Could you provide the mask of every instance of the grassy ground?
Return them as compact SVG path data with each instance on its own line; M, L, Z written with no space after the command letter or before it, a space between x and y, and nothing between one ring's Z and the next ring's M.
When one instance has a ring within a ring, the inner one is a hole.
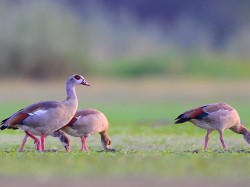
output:
M43 153L35 152L32 140L27 143L26 152L22 153L17 152L23 135L22 131L5 131L0 133L0 153L1 163L0 172L3 182L12 176L26 178L30 176L35 179L42 177L50 181L55 177L61 180L67 178L67 182L72 180L80 182L85 179L95 181L95 176L110 185L109 179L122 183L137 186L151 184L183 184L192 183L194 187L200 184L211 184L211 179L219 184L224 180L224 185L230 186L230 184L245 184L249 182L250 164L249 165L250 148L241 135L235 134L229 130L225 131L225 140L229 147L227 151L222 151L217 132L212 132L208 151L202 151L204 141L205 131L188 123L180 125L173 125L173 119L179 114L189 108L208 103L221 101L229 103L237 109L244 123L249 124L250 120L248 109L250 97L250 89L246 88L249 81L231 82L233 81L185 80L148 79L132 81L126 80L120 81L94 80L91 88L77 88L80 108L95 108L105 112L110 122L109 133L112 139L112 147L117 150L113 152L102 152L99 134L91 136L88 141L90 152L79 152L80 142L79 138L71 138L72 150L69 154L65 152L57 139L48 136L46 147L50 151ZM33 102L48 99L64 99L63 83L54 84L27 82L19 81L14 87L10 87L5 83L1 84L1 96L0 115L2 120L13 112Z

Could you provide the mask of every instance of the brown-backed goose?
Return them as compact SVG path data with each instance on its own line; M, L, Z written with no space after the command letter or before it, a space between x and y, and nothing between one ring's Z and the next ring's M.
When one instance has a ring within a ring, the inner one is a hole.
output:
M183 123L189 121L198 127L208 130L205 138L205 142L204 149L206 150L208 147L209 135L213 130L217 130L219 132L220 138L221 143L224 149L226 149L226 146L223 137L223 131L226 129L230 129L234 132L240 134L242 134L245 140L250 144L250 131L241 124L239 115L238 114L236 110L232 107L224 103L216 103L214 104L210 104L199 107L185 112L177 117L175 120L178 120L175 122L176 124Z
M92 109L84 109L82 110L78 110L74 116L69 123L65 126L61 128L61 130L72 136L76 137L80 137L81 139L82 144L81 149L82 150L88 151L88 148L86 144L86 141L89 136L93 134L98 133L101 135L101 141L103 146L105 150L110 150L108 145L112 144L107 132L109 124L107 119L105 115L99 111Z
M38 150L45 151L45 137L58 130L64 126L69 123L69 121L73 118L78 106L78 102L75 90L75 86L82 84L83 85L90 86L84 78L80 75L72 75L67 79L66 84L66 90L67 96L66 100L60 102L54 101L45 101L36 103L29 106L18 111L8 118L2 121L1 131L7 128L21 128L26 134L28 136L35 140L36 146ZM41 136L41 142L34 136L35 135Z

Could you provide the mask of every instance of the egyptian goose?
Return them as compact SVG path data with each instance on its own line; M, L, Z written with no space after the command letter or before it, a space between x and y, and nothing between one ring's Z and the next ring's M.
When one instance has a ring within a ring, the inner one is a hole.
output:
M226 146L223 137L223 131L226 129L230 129L234 132L240 134L242 134L245 140L250 144L250 131L241 124L239 115L238 114L236 110L232 107L224 103L216 103L214 104L210 104L206 105L187 111L180 115L174 120L176 120L175 124L183 123L187 121L188 121L199 127L207 130L207 133L205 139L204 149L206 150L208 147L209 135L213 130L217 130L219 132L220 138L221 143L224 149L226 149Z
M98 133L101 135L101 141L103 146L105 150L110 150L108 146L112 143L107 133L108 128L109 124L107 119L105 115L99 111L92 109L84 109L82 110L78 110L74 116L69 123L65 126L61 128L61 130L72 136L76 137L80 137L82 143L81 150L88 151L88 146L87 148L86 142L88 137L93 134ZM68 143L64 143L65 145Z
M45 137L58 130L64 126L69 123L69 121L73 118L78 106L78 102L75 90L75 86L82 84L86 86L90 86L84 78L80 75L72 75L67 79L66 84L66 90L67 96L66 100L60 102L54 101L45 101L36 103L29 106L20 110L1 122L2 125L0 129L3 130L7 128L19 128L23 130L26 134L28 136L35 140L37 150L45 151ZM37 138L33 135L41 136L41 141Z

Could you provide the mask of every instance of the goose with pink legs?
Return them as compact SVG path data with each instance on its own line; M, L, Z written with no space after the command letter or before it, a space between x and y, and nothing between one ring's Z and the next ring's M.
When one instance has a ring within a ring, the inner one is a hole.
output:
M57 137L62 144L65 148L66 151L70 151L70 140L63 131L59 130L56 131L51 133L50 132L50 136L55 137ZM24 150L24 145L26 144L28 137L35 137L32 139L38 139L39 143L40 141L40 140L28 132L27 131L20 147L19 152L23 152ZM38 149L36 144L36 146L36 150L39 150L39 146ZM38 140L35 140L35 145L37 141Z
M223 137L223 132L225 129L229 129L238 134L242 134L246 142L250 144L250 131L245 127L241 124L239 115L238 114L236 110L232 107L224 103L216 103L214 104L210 104L189 110L180 115L175 119L175 123L178 124L183 123L188 121L199 127L207 130L207 135L206 133L205 140L204 149L206 150L208 147L209 135L212 131L217 130L219 133L219 138L223 148L225 149L227 148Z
M50 135L64 126L67 125L74 116L76 112L78 107L78 103L77 96L75 90L75 86L80 85L90 86L86 80L80 75L75 74L69 77L66 82L66 90L67 96L66 100L62 101L44 101L33 104L27 107L20 110L1 122L1 130L9 128L20 128L26 133L27 137L31 137L35 142L37 150L41 151L45 151L45 140L46 136ZM23 147L27 138L24 138L20 149ZM33 135L37 135L41 137L41 141L36 137Z
M98 133L101 135L101 142L103 147L105 151L114 151L114 149L110 149L109 147L111 143L111 139L108 135L108 131L109 123L105 115L101 112L94 109L81 109L83 110L78 110L74 116L67 125L63 127L59 130L52 133L50 135L58 138L67 151L70 151L70 140L66 134L66 133L74 137L80 137L81 141L81 150L83 151L87 151L89 150L87 144L87 138L91 135ZM28 137L29 137L26 133L26 135L21 146L20 151L23 151L24 144L26 143Z
M114 151L114 149L110 149L109 147L111 143L111 139L109 137L107 132L109 125L108 121L106 117L102 112L92 109L81 109L83 110L78 110L74 116L69 123L65 126L61 128L61 130L70 135L76 137L80 137L81 139L81 145L82 143L81 150L83 151L87 151L89 150L86 143L89 136L93 134L99 133L101 136L101 140L104 150L109 151ZM63 145L67 145L67 142L63 142L63 138L61 141Z

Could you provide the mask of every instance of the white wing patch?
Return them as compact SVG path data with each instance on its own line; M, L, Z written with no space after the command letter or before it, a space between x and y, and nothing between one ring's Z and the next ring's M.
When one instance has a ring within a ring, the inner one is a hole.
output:
M216 112L229 112L229 110L225 109L221 109Z
M38 110L32 113L27 113L32 116L33 115L38 115L38 116L43 114L47 112L47 110Z

